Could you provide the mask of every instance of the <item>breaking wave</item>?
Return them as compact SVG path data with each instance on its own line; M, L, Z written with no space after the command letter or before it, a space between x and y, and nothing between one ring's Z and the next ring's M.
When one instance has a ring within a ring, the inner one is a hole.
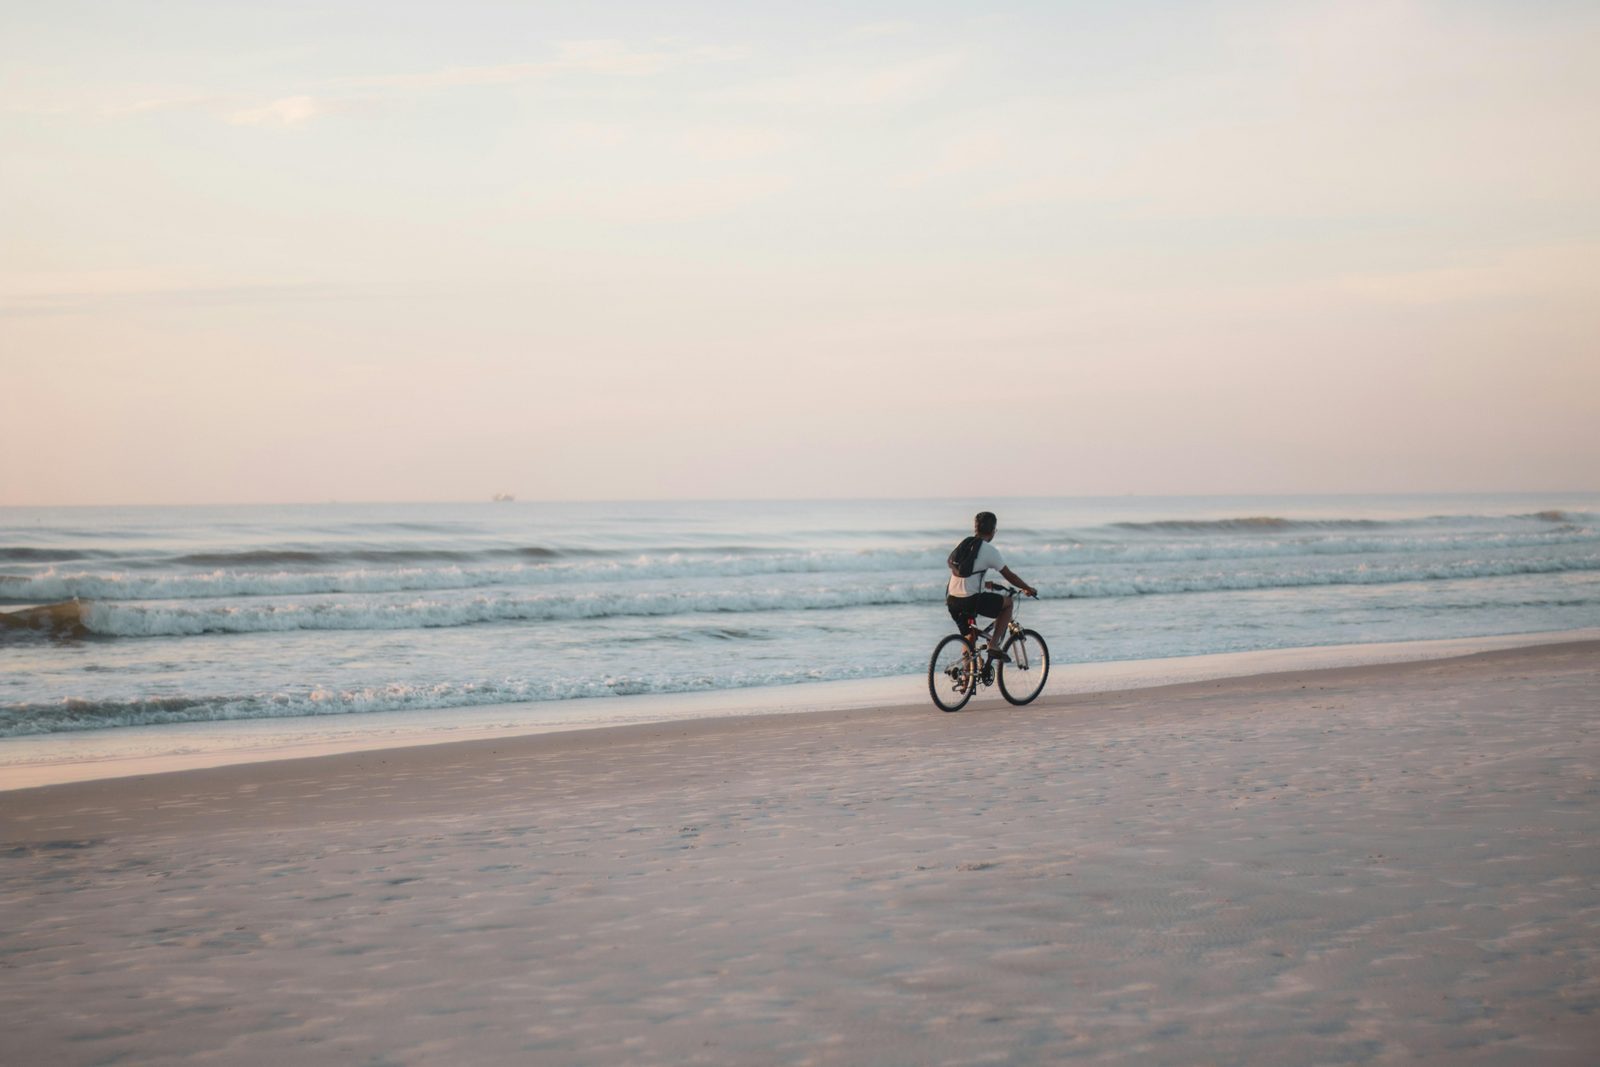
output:
M1118 522L1110 525L1117 529L1139 532L1196 534L1213 533L1272 533L1281 532L1437 528L1474 528L1484 530L1514 528L1530 520L1576 526L1597 520L1595 514L1558 510L1545 510L1529 514L1508 516L1439 515L1418 519L1386 520L1359 518L1293 519L1274 516L1249 516L1202 520L1180 519Z
M342 570L230 570L178 573L131 570L97 571L51 567L34 575L0 575L0 604L39 604L81 599L122 601L417 592L667 579L725 579L802 574L937 574L943 569L946 547L848 551L684 553L480 566L358 568ZM1547 530L1518 533L1440 531L1426 536L1372 535L1284 539L1232 538L1114 541L1076 540L1020 545L1013 551L1024 566L1035 567L1212 562L1461 552L1488 553L1508 550L1600 544L1592 530L1564 525Z
M855 608L938 601L943 595L943 583L923 579L811 586L726 587L653 589L590 587L460 594L359 596L278 600L263 597L210 603L165 602L67 601L0 615L0 632L47 632L60 636L146 637L309 630L394 630L457 627L489 623ZM1232 570L1173 568L1141 573L1112 568L1100 573L1057 572L1037 578L1053 598L1097 598L1338 585L1364 585L1600 570L1600 552L1577 557L1368 562L1313 569L1276 567Z
M604 554L592 550L571 549L561 550L540 546L500 547L472 550L421 548L349 548L310 550L288 549L265 549L185 554L171 560L182 565L219 567L293 564L315 566L353 562L392 563L431 561L470 561L490 557L509 557L546 560Z
M452 684L414 685L401 683L345 689L316 688L309 691L121 700L66 699L58 702L0 705L0 738L146 725L474 707L660 693L698 692L860 678L871 674L865 667L836 664L826 668L799 668L656 676L629 673L601 674L541 681L509 680ZM908 673L921 664L911 661L886 665L892 673Z
M1175 533L1275 531L1295 529L1373 529L1385 525L1382 521L1361 519L1309 520L1293 520L1269 516L1250 516L1212 520L1158 520L1138 522L1121 522L1113 524L1116 528L1130 530Z

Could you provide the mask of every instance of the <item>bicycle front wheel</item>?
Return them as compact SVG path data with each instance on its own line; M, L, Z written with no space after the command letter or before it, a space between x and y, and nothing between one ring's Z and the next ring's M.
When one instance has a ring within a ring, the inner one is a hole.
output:
M1026 705L1036 698L1043 689L1049 673L1049 653L1043 637L1033 630L1023 630L1007 642L1005 651L1011 661L999 663L998 680L1000 689L1006 700L1015 705Z
M964 639L958 634L951 634L939 642L930 661L928 680L930 694L934 703L946 712L957 712L970 700L974 690L973 657Z

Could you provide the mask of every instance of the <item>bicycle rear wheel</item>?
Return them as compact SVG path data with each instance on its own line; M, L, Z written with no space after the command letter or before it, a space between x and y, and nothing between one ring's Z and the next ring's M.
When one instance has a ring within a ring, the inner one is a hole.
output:
M998 673L999 688L1006 700L1015 705L1026 705L1036 698L1043 689L1049 673L1049 652L1042 636L1032 630L1024 630L1006 643L1005 650L1011 662L1000 662Z
M970 700L975 688L973 673L973 657L962 635L953 634L942 639L936 647L930 662L928 680L930 695L934 703L946 712L957 712Z

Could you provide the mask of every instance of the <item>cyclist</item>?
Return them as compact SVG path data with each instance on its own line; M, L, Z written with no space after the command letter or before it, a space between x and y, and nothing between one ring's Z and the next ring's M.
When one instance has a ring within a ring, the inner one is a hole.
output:
M984 511L974 517L974 538L965 539L952 554L950 560L951 575L947 589L947 609L959 628L964 628L966 619L978 615L995 618L995 638L989 649L991 663L997 660L1009 663L1009 659L1000 648L1013 611L1012 596L984 590L984 576L988 570L997 570L1010 582L1030 597L1037 596L1037 590L1008 568L1000 552L992 543L998 525L995 513ZM970 571L964 577L960 570Z

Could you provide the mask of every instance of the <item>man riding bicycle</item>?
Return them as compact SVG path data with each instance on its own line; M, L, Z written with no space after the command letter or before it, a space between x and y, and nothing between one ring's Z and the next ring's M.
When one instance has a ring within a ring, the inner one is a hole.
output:
M984 576L988 570L997 570L1011 583L1030 597L1037 596L1037 590L1008 568L1000 552L992 543L998 525L995 513L984 511L974 517L974 537L964 540L951 555L949 562L952 573L947 588L947 608L958 627L964 631L968 619L978 615L994 618L996 639L990 646L990 662L1009 662L1009 658L998 648L1012 616L1013 604L1011 596L984 590Z

